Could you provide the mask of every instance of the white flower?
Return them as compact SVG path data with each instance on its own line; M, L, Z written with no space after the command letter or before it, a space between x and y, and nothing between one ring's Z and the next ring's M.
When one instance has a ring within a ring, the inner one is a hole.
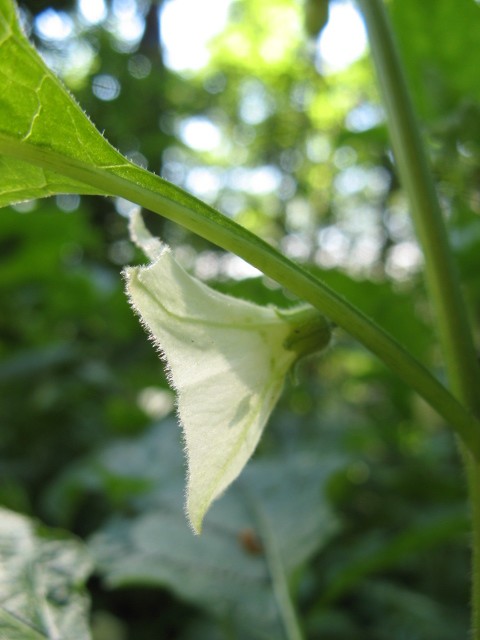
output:
M324 348L330 339L330 330L325 319L311 309L283 312L272 307L263 307L219 293L188 274L175 260L168 246L149 235L138 212L132 217L131 228L132 238L153 261L149 266L126 268L125 273L128 293L132 304L167 362L170 381L176 391L179 418L183 428L188 461L187 513L193 529L200 533L203 518L212 501L219 496L238 475L254 451L269 416L281 392L286 374L299 356L312 349L312 339L317 348Z

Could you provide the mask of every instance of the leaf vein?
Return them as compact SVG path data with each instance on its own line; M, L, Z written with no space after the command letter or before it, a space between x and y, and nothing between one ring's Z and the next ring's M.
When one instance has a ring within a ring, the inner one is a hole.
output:
M35 112L32 117L29 129L25 135L21 139L22 142L26 142L32 135L35 124L41 113L43 108L43 105L39 95L43 85L46 80L48 76L44 75L41 79L34 91L37 98L38 103L37 108Z

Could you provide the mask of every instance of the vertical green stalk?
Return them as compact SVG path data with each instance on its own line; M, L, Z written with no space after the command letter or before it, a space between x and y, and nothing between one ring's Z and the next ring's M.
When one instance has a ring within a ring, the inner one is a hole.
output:
M457 274L455 269L444 223L429 164L425 153L403 70L382 0L357 0L365 20L372 54L386 111L388 125L399 178L408 196L414 225L424 253L426 279L450 385L454 393L462 403L478 416L480 412L480 373L471 332ZM480 640L480 469L468 450L464 453L472 506L473 546L473 591L472 595L473 613L473 636L475 640Z
M272 586L278 609L287 640L304 640L304 637L294 604L291 596L283 560L279 551L275 535L266 516L263 512L262 507L252 499L255 514L264 548L268 568L272 582Z
M409 198L411 213L417 234L424 253L426 278L451 385L458 396L471 408L479 407L479 373L474 347L457 276L429 164L425 153L403 71L389 25L382 0L358 0L367 26L371 50L383 96L389 130L399 178Z

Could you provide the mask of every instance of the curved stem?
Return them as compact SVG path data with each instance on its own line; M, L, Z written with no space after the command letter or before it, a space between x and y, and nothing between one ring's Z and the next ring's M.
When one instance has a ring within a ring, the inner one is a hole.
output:
M373 352L410 387L422 396L455 430L475 456L480 460L480 427L473 415L460 404L436 378L389 335L361 312L300 266L291 261L261 239L189 194L135 165L123 165L119 167L100 168L82 163L49 150L22 143L0 134L0 152L56 172L97 189L99 194L118 196L125 198L178 223L221 247L238 255L289 290L302 300L311 304Z

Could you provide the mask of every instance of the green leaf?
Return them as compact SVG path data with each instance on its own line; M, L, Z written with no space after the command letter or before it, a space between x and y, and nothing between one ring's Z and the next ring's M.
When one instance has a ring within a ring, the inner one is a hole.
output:
M2 508L0 512L0 637L10 640L38 640L47 638L51 640L87 640L91 637L88 628L88 599L83 591L83 585L91 570L91 560L85 546L78 541L59 532L47 529L26 517Z
M211 208L172 184L130 162L107 142L59 80L48 68L24 35L19 24L13 0L0 0L0 79L2 90L0 97L0 207L20 201L62 193L74 193L121 196L156 211L162 206L162 214L205 236L212 227L233 228L236 235L246 235L246 231Z
M0 98L0 207L20 201L62 193L117 195L132 199L149 189L179 204L200 207L205 211L215 212L173 185L131 163L107 142L58 79L48 68L24 35L18 22L14 1L0 0L0 80L2 87Z
M279 475L277 461L253 461L228 493L214 505L206 518L202 537L194 537L185 520L181 507L183 468L177 437L169 424L161 425L136 444L128 442L111 447L92 466L95 473L106 476L114 471L120 476L152 478L152 492L136 502L142 511L132 518L115 518L91 539L91 546L99 570L111 588L133 585L164 586L224 621L229 619L236 629L249 629L251 638L283 638L280 616L274 591L275 586L268 560L272 538L286 574L290 575L324 545L338 526L326 498L325 489L328 480L340 464L339 460L306 453L286 457ZM162 465L156 464L159 452L163 452ZM265 523L270 535L266 535Z
M56 172L36 167L28 162L28 147L49 150L89 163L101 165L125 162L120 155L104 140L79 107L29 44L21 30L17 17L14 3L9 0L0 0L0 80L2 87L0 98L0 147L15 143L24 147L27 162L12 157L0 156L0 206L24 200L61 193L103 193L76 180L67 178Z
M478 81L478 63L476 55L468 55L468 52L475 51L480 37L480 8L477 1L469 0L429 0L419 3L414 0L394 0L390 5L392 20L418 107L423 115L429 117L442 115L458 107L460 101L470 100L475 103L480 97L480 89ZM442 121L442 133L446 125Z
M354 549L343 555L326 574L326 578L329 583L322 596L322 603L329 604L343 596L361 583L367 576L384 571L391 566L400 566L411 557L422 552L429 551L451 539L468 533L469 519L464 506L456 506L439 509L432 508L430 512L423 514L410 524L398 535L387 535L382 532L376 531L357 543Z
M375 620L369 630L369 635L377 640L402 640L406 638L416 638L416 640L450 640L454 638L469 638L467 618L463 610L448 602L441 604L430 596L415 589L415 585L394 584L387 579L377 579L364 582L355 595L364 611L375 611Z

